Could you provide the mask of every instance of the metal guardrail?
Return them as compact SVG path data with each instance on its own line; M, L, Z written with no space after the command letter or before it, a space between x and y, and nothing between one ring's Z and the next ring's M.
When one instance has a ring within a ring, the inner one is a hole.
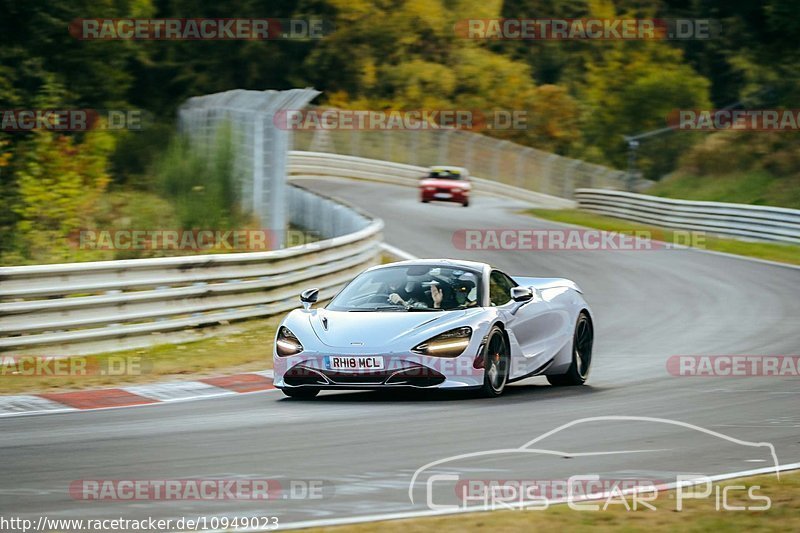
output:
M800 210L766 206L713 202L680 200L602 189L576 189L575 196L581 209L610 216L667 227L706 232L740 238L800 244Z
M287 189L287 211L293 224L319 233L323 240L306 245L266 252L225 254L0 268L0 350L24 353L32 350L57 355L78 354L194 339L206 335L196 328L281 313L297 307L297 294L311 284L320 288L322 300L333 296L341 286L366 267L378 262L383 223L350 207L295 186ZM800 211L774 207L677 200L603 189L577 189L575 195L581 208L602 214L668 227L703 231L752 239L800 243ZM289 173L293 177L318 176L353 178L414 186L427 168L358 157L316 152L290 152ZM509 196L557 207L574 207L573 201L478 178L472 178L476 191Z
M320 233L324 240L295 247L265 252L224 254L13 267L0 268L0 350L58 355L82 354L197 338L204 335L195 328L281 313L298 306L298 293L310 285L321 288L320 299L331 298L341 286L366 267L376 263L380 253L383 223L342 204L297 187L288 187L287 211L292 214L292 223Z
M289 155L289 171L291 177L333 177L361 179L416 187L420 178L427 173L428 168L424 167L352 156L318 152L292 151ZM569 208L577 206L575 202L571 200L520 188L495 181L472 176L471 178L475 191L484 193L493 194L539 203L555 208Z
M467 167L473 175L489 178L494 182L572 200L575 188L605 188L627 190L629 185L626 172L522 145L474 132L448 128L377 130L310 128L293 130L291 138L291 149L296 151L323 152L426 167L436 165L453 165Z

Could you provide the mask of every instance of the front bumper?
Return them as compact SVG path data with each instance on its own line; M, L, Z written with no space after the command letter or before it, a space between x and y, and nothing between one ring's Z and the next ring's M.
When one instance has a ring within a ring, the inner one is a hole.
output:
M437 201L461 203L469 201L469 191L462 190L457 193L447 189L427 190L423 188L420 192L420 199L426 201Z
M382 355L384 368L380 370L336 370L328 368L325 362L325 356L348 356L352 354L304 354L286 357L274 357L274 385L279 388L290 388L309 387L325 389L350 389L360 390L390 388L435 388L448 389L480 387L483 383L484 373L483 368L474 368L476 354L465 351L462 355L452 358L427 357L411 353L400 355Z

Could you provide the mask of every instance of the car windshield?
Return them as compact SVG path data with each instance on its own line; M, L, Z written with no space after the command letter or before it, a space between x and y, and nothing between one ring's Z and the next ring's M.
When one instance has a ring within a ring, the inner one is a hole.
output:
M443 311L462 309L478 306L480 299L480 276L478 272L462 268L431 265L404 265L406 266L387 267L365 272L354 279L332 300L326 308L333 311L378 311L382 312Z
M433 170L429 172L428 178L433 179L443 179L462 180L466 178L459 171L439 169L441 170Z

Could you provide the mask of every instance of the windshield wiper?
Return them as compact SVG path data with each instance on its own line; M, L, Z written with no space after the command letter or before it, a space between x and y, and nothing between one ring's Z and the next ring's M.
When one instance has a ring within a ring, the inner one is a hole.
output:
M444 311L444 309L442 308L431 308L425 307L427 308L420 308L410 307L407 309L409 312L413 312L438 311Z

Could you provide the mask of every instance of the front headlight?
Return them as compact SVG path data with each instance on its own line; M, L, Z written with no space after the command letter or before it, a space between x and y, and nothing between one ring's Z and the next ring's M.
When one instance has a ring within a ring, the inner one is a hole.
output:
M418 345L411 350L414 352L429 356L442 357L458 357L467 347L471 338L472 330L470 327L461 327L443 333L432 338Z
M303 351L303 346L294 334L289 329L284 326L280 326L276 340L276 351L278 355L282 357L294 355Z

